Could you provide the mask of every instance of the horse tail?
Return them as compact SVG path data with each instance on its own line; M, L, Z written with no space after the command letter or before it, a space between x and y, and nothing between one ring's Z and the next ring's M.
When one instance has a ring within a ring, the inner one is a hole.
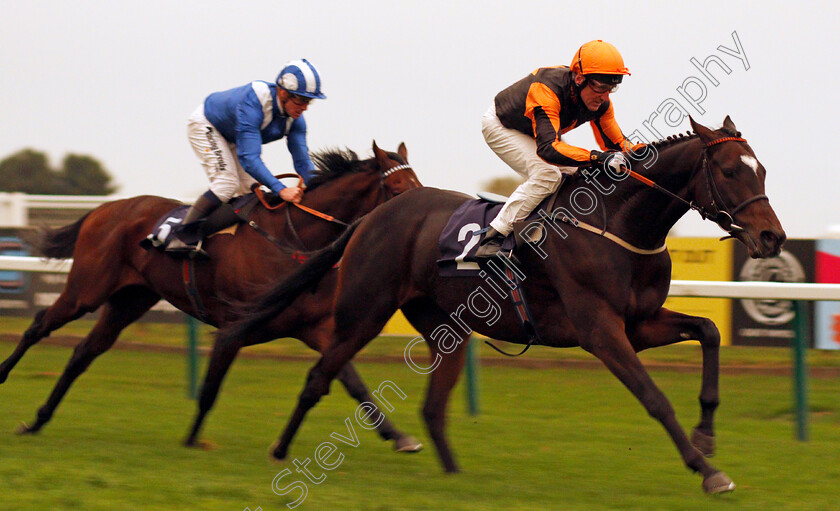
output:
M292 304L295 299L308 289L316 285L341 258L347 245L363 217L347 227L340 237L328 246L318 251L304 264L276 286L261 295L255 300L238 307L234 307L234 316L240 318L228 327L223 335L231 339L243 337L256 328L270 321Z
M72 257L81 227L91 212L87 212L84 216L74 223L55 229L45 227L40 230L38 238L35 242L35 246L39 253L47 258L62 259L66 259Z

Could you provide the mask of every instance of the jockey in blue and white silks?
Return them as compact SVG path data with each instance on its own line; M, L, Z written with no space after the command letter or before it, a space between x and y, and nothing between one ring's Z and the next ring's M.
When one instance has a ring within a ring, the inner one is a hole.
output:
M307 183L314 169L306 142L306 124L303 114L312 99L326 99L321 90L321 78L315 67L305 59L290 61L280 72L275 82L256 81L225 91L213 93L193 112L188 121L188 135L192 148L199 159L210 181L209 190L200 196L185 217L184 226L201 220L223 203L234 197L248 193L255 182L262 184L286 201L300 202L304 190L298 186L286 186L273 175L261 158L262 145L285 137L293 160L295 170ZM169 244L168 251L183 252L200 251L200 246L193 246L176 237Z

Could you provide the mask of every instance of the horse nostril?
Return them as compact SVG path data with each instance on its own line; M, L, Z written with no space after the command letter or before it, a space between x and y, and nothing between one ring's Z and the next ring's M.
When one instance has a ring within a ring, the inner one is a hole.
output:
M768 230L766 230L761 232L760 237L762 242L764 246L772 249L777 252L780 251L781 247L784 242L786 237L784 233L778 234Z

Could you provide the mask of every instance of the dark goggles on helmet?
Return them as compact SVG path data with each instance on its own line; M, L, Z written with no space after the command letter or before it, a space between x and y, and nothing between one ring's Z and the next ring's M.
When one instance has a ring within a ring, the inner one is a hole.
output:
M593 91L600 94L610 92L616 92L623 78L623 75L597 74L586 75L588 82Z

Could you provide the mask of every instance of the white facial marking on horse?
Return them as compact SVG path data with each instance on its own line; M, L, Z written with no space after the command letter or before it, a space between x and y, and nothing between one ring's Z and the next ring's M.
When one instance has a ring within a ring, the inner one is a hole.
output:
M741 161L748 166L757 174L758 164L757 160L753 157L748 155L741 155Z

